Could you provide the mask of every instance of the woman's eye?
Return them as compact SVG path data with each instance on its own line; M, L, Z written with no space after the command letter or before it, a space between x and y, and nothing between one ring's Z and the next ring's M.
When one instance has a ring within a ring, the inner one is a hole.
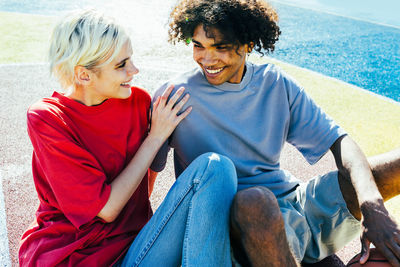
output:
M126 63L126 60L125 62L118 66L118 68L122 68L125 67Z

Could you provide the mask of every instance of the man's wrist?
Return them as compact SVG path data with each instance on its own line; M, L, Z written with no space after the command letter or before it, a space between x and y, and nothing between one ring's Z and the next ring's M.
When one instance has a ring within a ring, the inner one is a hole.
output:
M381 197L380 199L376 199L365 201L362 203L360 203L360 210L363 216L366 217L372 214L380 213L383 215L387 215L389 214L387 210L384 205L383 199Z

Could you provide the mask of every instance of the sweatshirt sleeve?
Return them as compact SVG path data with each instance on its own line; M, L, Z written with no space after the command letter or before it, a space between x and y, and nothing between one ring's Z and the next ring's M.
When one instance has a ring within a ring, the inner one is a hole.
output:
M344 130L335 123L332 118L327 115L308 95L302 88L292 81L288 80L287 83L289 106L290 106L290 123L287 141L296 147L303 155L310 164L316 163L330 148L335 141L341 136L346 134Z

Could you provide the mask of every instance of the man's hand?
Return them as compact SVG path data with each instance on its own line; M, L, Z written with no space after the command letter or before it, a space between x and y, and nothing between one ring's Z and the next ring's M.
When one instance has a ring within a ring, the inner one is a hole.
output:
M400 230L399 226L393 218L389 214L384 205L382 199L376 203L372 203L368 202L361 205L361 210L363 217L361 222L362 226L361 242L362 248L360 262L362 265L368 260L370 243L374 244L376 248L380 251L393 266L400 267Z
M349 210L355 218L360 219L362 224L362 232L361 236L362 250L362 255L360 261L361 264L365 263L369 256L369 246L372 242L376 247L387 259L393 266L400 267L400 228L393 218L390 216L383 203L383 198L375 182L369 163L359 147L349 136L343 136L334 142L331 148L333 154L339 171L339 181L343 195ZM385 181L381 181L382 187Z

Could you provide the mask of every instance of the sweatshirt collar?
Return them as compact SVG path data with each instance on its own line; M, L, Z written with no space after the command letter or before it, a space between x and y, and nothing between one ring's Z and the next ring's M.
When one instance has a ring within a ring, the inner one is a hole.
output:
M253 65L252 63L246 62L246 71L244 76L241 82L236 84L237 83L232 83L226 82L220 85L212 85L216 88L223 91L240 91L242 90L248 85L252 78L254 70Z

